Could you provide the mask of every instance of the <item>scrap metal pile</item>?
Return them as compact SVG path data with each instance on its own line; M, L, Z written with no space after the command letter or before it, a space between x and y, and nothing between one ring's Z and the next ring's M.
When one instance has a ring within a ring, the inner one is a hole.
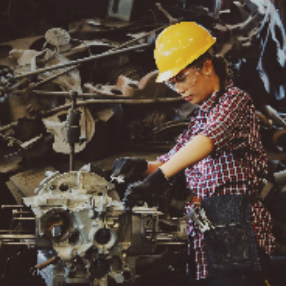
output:
M274 230L279 251L286 254L285 226L286 182L286 34L279 15L272 2L268 0L234 1L228 9L222 10L221 1L203 1L209 5L203 6L194 1L165 1L161 4L149 3L148 9L139 10L135 1L109 1L107 17L82 19L68 24L63 28L49 28L44 35L9 41L0 44L0 173L8 175L7 187L13 195L18 206L13 206L12 228L0 236L1 245L26 245L37 250L38 263L35 269L44 279L43 285L71 285L77 283L81 285L144 285L153 281L154 286L159 272L166 278L165 285L174 285L187 283L184 269L186 248L184 204L188 194L180 177L171 189L165 190L142 208L136 208L132 213L125 210L121 200L127 183L110 182L111 161L124 152L139 157L147 151L151 157L168 150L174 144L175 139L187 125L195 107L188 103L184 103L180 97L163 84L155 82L157 72L153 57L154 42L158 34L168 25L181 21L196 21L210 30L217 39L215 52L223 54L230 63L231 77L235 84L250 93L254 99L260 121L263 144L266 150L269 164L269 176L265 181L259 197L271 211L274 218ZM2 274L1 281L8 284L10 278ZM31 227L29 220L36 222Z

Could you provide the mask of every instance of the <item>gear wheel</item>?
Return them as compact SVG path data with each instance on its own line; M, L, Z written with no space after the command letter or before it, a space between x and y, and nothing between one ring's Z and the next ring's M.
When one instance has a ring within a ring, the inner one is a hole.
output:
M50 29L46 32L45 37L46 41L50 44L57 47L68 44L70 41L70 37L69 33L65 30L60 28L53 28L51 29Z

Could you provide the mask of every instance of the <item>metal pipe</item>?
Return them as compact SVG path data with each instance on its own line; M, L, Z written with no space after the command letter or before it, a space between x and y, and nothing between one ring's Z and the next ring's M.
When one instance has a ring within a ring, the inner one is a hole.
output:
M35 239L36 237L35 235L31 235L23 234L25 235L17 234L1 234L0 237L0 239Z
M38 87L43 84L44 84L52 80L69 72L74 69L79 67L79 65L75 65L77 66L73 66L67 69L52 76L43 80L42 81L37 83L29 88L28 90L32 90Z
M171 24L167 24L162 26L161 26L143 35L139 37L126 42L120 45L119 46L112 49L110 50L112 51L123 47L138 41L139 40L140 40L148 36L169 26Z
M146 99L142 98L142 99L127 98L123 96L113 96L109 94L102 92L97 91L99 92L95 93L78 93L78 97L80 98L84 98L102 100L94 103L122 103L122 99L123 100L127 103L131 102L130 103L139 101L141 101L137 103L144 103L163 102L167 102L182 101L184 100L180 97L162 98L150 99ZM33 90L32 92L36 94L37 95L42 95L46 96L48 95L52 96L65 97L70 97L70 93L69 92L53 91ZM28 91L18 90L15 92L12 93L14 94L19 94L27 92ZM114 100L114 102L110 102L110 100Z
M75 167L75 144L70 143L70 171L74 171Z
M18 121L15 121L7 125L3 126L0 128L0 132L6 131L7 130L18 125Z
M75 143L79 142L79 138L80 134L74 135L74 131L71 130L79 130L79 124L80 116L76 109L77 107L77 101L78 93L75 91L70 91L71 105L67 119L68 126L67 127L67 137L66 139L70 146L70 171L74 171L75 169ZM77 114L79 115L79 117L75 116L73 116ZM73 138L76 137L78 138Z
M36 243L34 242L3 242L4 245L36 245Z
M0 230L0 233L22 233L20 232L24 233L28 232L28 230Z
M185 245L188 243L184 242L159 242L156 244L161 245Z
M169 21L170 24L174 24L179 22L179 20L177 19L172 17L169 12L168 12L162 7L161 3L156 3L157 8L166 16Z
M34 220L37 218L33 217L14 217L13 220Z
M31 211L24 211L12 210L12 213L15 214L31 214Z
M2 205L3 210L5 208L22 208L26 206L23 205Z
M29 78L25 78L23 79L17 83L13 86L8 88L1 88L0 90L2 91L9 92L17 88L18 88L24 84L30 81L30 80Z
M96 99L83 101L79 101L77 102L77 106L83 106L91 104L97 104L101 103L108 104L149 104L154 103L169 102L173 102L182 101L182 98L157 98L155 99ZM49 110L44 110L40 111L41 116L46 117L44 116L49 116L57 112L68 109L70 108L71 104L67 104L67 105L60 106Z
M266 152L266 156L269 161L285 161L286 159L286 153L274 153Z
M74 60L69 62L51 66L39 69L29 72L20 74L15 76L14 78L17 79L39 74L44 72L62 68L79 64L83 63L102 58L111 56L116 55L127 52L148 47L150 45L148 44L142 44L138 45L123 49L115 51L109 52L109 51L102 54L92 56L77 60Z

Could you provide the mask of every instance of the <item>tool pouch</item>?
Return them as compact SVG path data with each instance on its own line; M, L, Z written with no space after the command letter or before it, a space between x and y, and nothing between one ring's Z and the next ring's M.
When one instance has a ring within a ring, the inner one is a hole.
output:
M207 218L210 222L212 227L208 230L204 232L204 241L207 254L208 268L208 272L210 277L238 274L245 274L261 270L256 241L254 232L251 221L251 209L249 196L245 195L228 195L224 196L215 196L202 200L202 207L204 208Z

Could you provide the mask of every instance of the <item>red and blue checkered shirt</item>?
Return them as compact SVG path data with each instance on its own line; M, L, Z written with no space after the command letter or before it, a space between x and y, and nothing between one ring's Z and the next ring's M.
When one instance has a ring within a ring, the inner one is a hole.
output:
M251 97L246 93L230 83L223 94L217 92L211 95L195 112L188 127L179 137L175 146L166 154L158 158L159 161L166 162L187 143L195 136L201 134L209 137L212 141L215 147L215 151L210 155L199 162L185 169L187 183L187 187L191 189L194 196L201 199L215 195L240 194L251 194L257 192L260 184L267 172L267 160L261 142L258 120L255 112L255 108ZM272 234L272 225L270 213L265 209L261 203L258 201L252 205L252 221L258 244L266 253L270 255L274 249L274 238ZM207 260L204 245L203 234L200 232L196 223L190 220L188 223L188 232L193 249L194 249L197 268L196 280L207 278ZM194 208L199 218L200 205L189 203L185 206L187 214L190 207Z

